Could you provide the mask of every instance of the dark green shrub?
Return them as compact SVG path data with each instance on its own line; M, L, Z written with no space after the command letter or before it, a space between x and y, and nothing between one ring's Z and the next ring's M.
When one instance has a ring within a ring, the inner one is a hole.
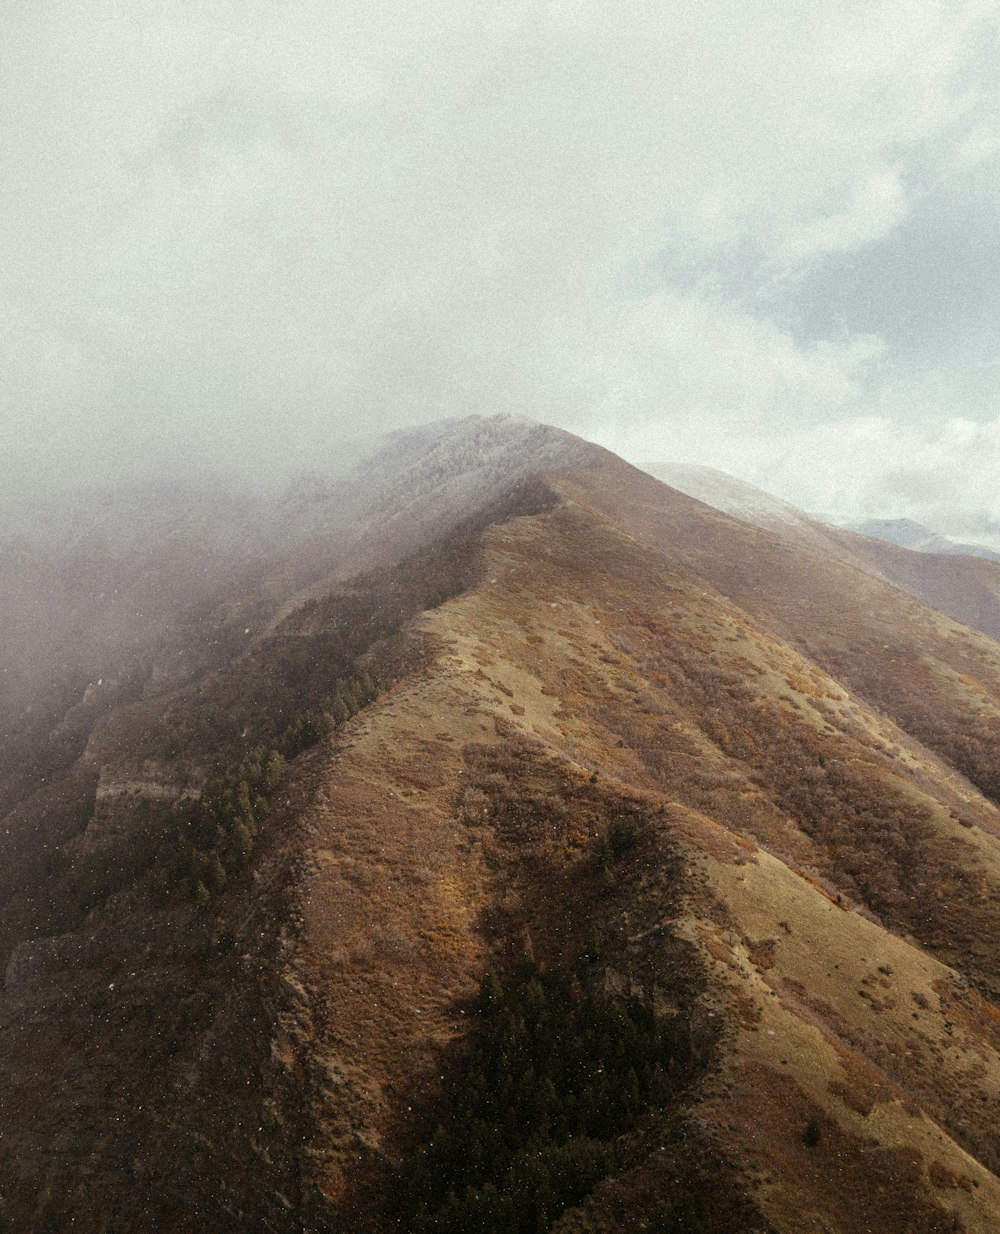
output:
M712 1234L705 1201L699 1196L685 1198L677 1202L668 1210L660 1215L650 1228L650 1234Z
M619 859L636 844L639 833L639 823L633 814L618 815L611 823L608 833L608 843L613 860Z

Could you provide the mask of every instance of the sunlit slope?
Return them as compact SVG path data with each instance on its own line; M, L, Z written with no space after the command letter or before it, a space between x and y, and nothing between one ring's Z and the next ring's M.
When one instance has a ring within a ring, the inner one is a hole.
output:
M405 1145L411 1110L433 1090L450 1042L464 1036L478 979L497 954L529 947L542 963L577 960L597 925L607 982L666 1007L683 1002L693 1048L705 1066L684 1096L689 1140L679 1144L673 1112L650 1110L632 1140L628 1164L555 1228L567 1230L635 1229L673 1201L685 1151L720 1171L719 1228L762 1228L738 1214L740 1197L781 1231L946 1230L956 1214L969 1230L992 1230L1000 1219L992 1114L1000 1094L999 1016L969 980L991 990L996 957L1000 856L997 809L936 757L682 565L613 526L590 496L601 475L553 479L561 491L588 499L491 530L481 582L420 621L414 633L430 656L423 668L347 726L328 753L325 784L305 820L310 872L300 889L303 930L289 963L289 983L302 994L285 1052L290 1061L307 1049L324 1082L311 1090L314 1135L307 1154L316 1190L341 1212L366 1211ZM595 845L603 820L625 807L642 819L640 839L603 890L595 873ZM700 975L668 996L680 964Z
M937 752L994 799L1000 798L1000 777L994 755L1000 735L1000 647L993 640L953 620L870 572L796 547L775 534L741 524L659 484L645 474L617 463L560 476L558 491L654 549L669 563L687 570L731 600L766 629L797 647L846 687Z
M675 488L738 520L775 535L783 541L876 574L953 617L994 638L1000 637L1000 556L976 545L965 546L938 536L912 524L914 544L894 540L862 525L849 530L816 520L800 510L732 476L706 467L651 463L645 471Z

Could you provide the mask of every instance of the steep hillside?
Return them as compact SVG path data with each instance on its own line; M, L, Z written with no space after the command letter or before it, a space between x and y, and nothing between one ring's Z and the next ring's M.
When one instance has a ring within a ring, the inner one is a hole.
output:
M718 469L700 465L671 462L644 463L643 470L672 487L739 520L777 531L788 537L817 546L823 544L833 525L808 515L793 505L759 488ZM993 561L1000 561L1000 554L984 544L960 541L935 531L909 518L872 519L857 521L838 521L834 526L861 536L878 539L915 552L938 554L978 556Z
M835 545L827 536L827 525L811 517L793 505L720 470L700 465L661 462L646 464L643 470L673 488L740 521L772 531L805 547L827 553L836 552Z
M690 496L738 520L775 534L782 541L791 543L876 574L996 640L1000 635L1000 557L989 549L949 541L905 520L874 522L844 529L813 519L800 510L736 478L710 468L669 464L650 464L645 471Z
M829 558L799 552L775 535L739 524L666 489L640 471L604 465L568 478L559 491L628 531L713 587L776 634L791 641L851 690L882 710L907 731L950 760L982 790L995 797L997 784L992 752L996 738L997 643L955 623L874 574Z
M499 500L513 485L546 466L566 466L596 458L597 448L546 427L505 417L473 418L387 436L331 476L299 478L278 493L254 494L234 481L174 480L73 495L32 506L0 504L0 589L4 597L0 647L0 810L9 809L31 777L66 765L99 715L138 698L167 693L224 664L304 589L392 561L457 528L474 511ZM57 740L51 737L69 711L74 717Z
M483 428L499 449L480 472L435 476L435 437L413 442L405 496L368 520L366 536L324 579L282 564L261 585L271 604L244 651L188 684L117 708L89 730L84 755L24 799L8 825L8 968L0 1015L8 1047L0 1062L0 1189L16 1229L288 1231L486 1230L823 1232L994 1230L1000 1220L994 1114L1000 1094L1000 787L990 755L1000 731L1000 647L867 571L717 513L583 443L513 426Z
M420 628L441 649L427 669L353 724L342 751L331 753L328 799L309 817L316 871L303 893L303 932L292 961L303 995L303 1041L343 1082L318 1098L314 1180L324 1195L370 1213L372 1183L406 1140L394 1094L433 1085L437 1052L461 1030L477 975L490 962L478 917L547 964L577 965L596 929L602 982L674 1008L702 1068L675 1104L648 1111L627 1145L625 1169L595 1189L585 1208L559 1229L633 1229L696 1194L708 1205L710 1229L758 1228L764 1217L779 1229L948 1229L954 1209L971 1229L990 1229L999 1199L988 1115L998 1082L994 1010L968 979L992 983L997 933L997 809L893 726L717 595L575 505L491 533L488 584L444 606ZM638 819L638 840L603 887L599 836L623 812ZM678 1147L731 1185L715 1193L705 1175L674 1191ZM681 966L697 974L682 991L671 988ZM843 1201L844 1174L852 1178L853 1203ZM362 872L377 853L378 873L369 881ZM802 1141L815 1119L819 1141ZM685 1136L671 1123L684 1111Z
M1000 638L1000 564L984 555L945 554L909 550L876 538L859 536L846 531L835 534L831 532L831 538L858 561L930 604L995 639Z
M567 466L598 457L597 448L555 430L506 417L471 418L408 433L390 434L333 477L297 480L282 494L252 498L248 492L179 481L144 491L131 487L39 509L35 530L19 525L17 511L6 510L0 547L0 585L5 599L0 641L0 818L64 775L83 754L94 727L125 707L201 688L201 681L239 659L253 642L312 593L319 595L363 570L388 565L482 516L544 465Z

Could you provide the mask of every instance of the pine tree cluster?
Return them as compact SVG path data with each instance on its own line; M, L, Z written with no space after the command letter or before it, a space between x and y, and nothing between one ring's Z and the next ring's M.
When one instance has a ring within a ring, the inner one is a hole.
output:
M148 879L152 896L161 903L177 895L192 899L203 908L225 887L230 877L249 863L259 831L270 810L270 798L282 780L289 760L313 746L376 697L379 686L365 669L355 669L339 679L333 691L320 706L299 712L269 747L256 746L237 765L222 772L207 785L199 800L187 808L175 830L163 838Z
M479 1004L481 1027L471 1054L447 1090L448 1117L412 1162L404 1188L411 1209L403 1217L414 1234L466 1234L471 1231L535 1234L548 1229L560 1212L581 1200L618 1165L622 1150L618 1138L635 1126L645 1106L664 1097L672 1047L648 1008L636 1000L601 997L585 989L562 969L541 970L527 960L520 975L505 989L492 972L482 982Z

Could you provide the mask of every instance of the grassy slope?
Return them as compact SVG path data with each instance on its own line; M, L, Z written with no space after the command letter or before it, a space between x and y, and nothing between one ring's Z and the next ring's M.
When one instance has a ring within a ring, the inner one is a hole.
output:
M915 552L875 538L829 529L828 534L831 544L851 554L854 558L925 601L995 639L1000 637L1000 563L973 556Z
M691 495L713 508L731 514L735 519L773 533L781 540L876 575L905 589L917 598L994 639L1000 636L1000 563L964 554L946 554L911 550L873 536L863 535L812 519L799 510L732 477L703 468L686 469L652 465L647 472ZM679 470L677 481L671 478Z
M749 616L694 575L725 552L730 591L778 588L772 562L783 550L729 524L651 489L643 522L626 533L611 526L612 481L623 504L622 474L555 479L576 501L554 512L492 530L482 584L423 619L421 631L434 653L429 666L349 725L306 824L313 874L301 890L304 930L291 965L294 982L305 994L285 1051L307 1048L325 1082L313 1090L312 1182L343 1211L372 1213L369 1187L405 1138L412 1096L433 1092L437 1070L464 1029L469 997L500 938L553 958L573 958L595 920L609 939L608 979L662 1000L682 952L706 980L688 987L695 1048L711 1051L712 1023L722 1025L722 1053L689 1101L699 1152L743 1186L778 1230L952 1229L993 1230L1000 1216L990 1112L1000 1094L998 1012L969 982L991 989L997 922L997 808L933 754L763 625L824 651L888 632L935 665L937 692L957 718L969 695L947 657L986 676L996 671L996 649L881 584L860 580L848 601L841 578L800 562L791 587ZM662 1157L652 1112L625 1175L602 1185L583 1210L563 1216L561 1230L635 1229L670 1200L677 1157ZM608 899L592 895L593 836L613 799L643 810L645 848ZM824 611L838 598L827 625L808 629L801 610ZM821 1143L807 1147L801 1133L814 1118ZM680 854L677 877L665 878L669 854Z
M574 964L595 930L605 942L596 974L612 989L635 992L685 1029L691 1056L673 1111L650 1110L629 1141L626 1166L559 1224L564 1232L637 1228L689 1192L705 1194L714 1229L790 1231L996 1229L1000 1214L991 1118L1000 1090L995 984L1000 836L998 809L952 762L992 793L990 744L1000 691L998 647L871 576L729 520L610 460L604 467L552 477L567 504L489 529L472 589L410 623L409 676L290 772L272 837L251 877L228 889L218 915L238 944L218 958L141 959L142 938L105 964L51 981L54 1013L30 987L0 1005L14 1044L4 1068L0 1111L38 1130L58 1120L59 1076L72 1075L84 1096L57 1171L96 1230L95 1197L110 1202L138 1160L157 1229L185 1228L193 1203L209 1203L216 1229L240 1211L239 1229L380 1229L394 1168L467 1032L472 998L485 966L530 948L541 961ZM164 1127L156 1084L170 1083L184 1118L169 1126L173 1167L226 1181L217 1196L157 1195ZM171 1058L142 1071L143 1042L162 1049L155 1014L176 974L193 986L176 1000L195 1014ZM622 809L643 819L640 842L602 893L594 841ZM144 1115L100 1149L118 1181L73 1168L95 1126L135 1110L138 1076ZM88 1063L93 1043L125 1063L110 1079ZM276 910L259 930L252 905L271 879ZM322 636L323 603L288 619ZM12 1143L7 1173L29 1175L36 1165ZM282 1180L266 1212L252 1194L270 1176ZM219 1144L251 1144L227 1166ZM256 1017L253 1041L240 1043L246 1009ZM112 996L124 966L139 982ZM819 1144L802 1142L810 1119L820 1128ZM138 1034L134 1007L155 1017ZM187 1160L196 1141L215 1159Z

